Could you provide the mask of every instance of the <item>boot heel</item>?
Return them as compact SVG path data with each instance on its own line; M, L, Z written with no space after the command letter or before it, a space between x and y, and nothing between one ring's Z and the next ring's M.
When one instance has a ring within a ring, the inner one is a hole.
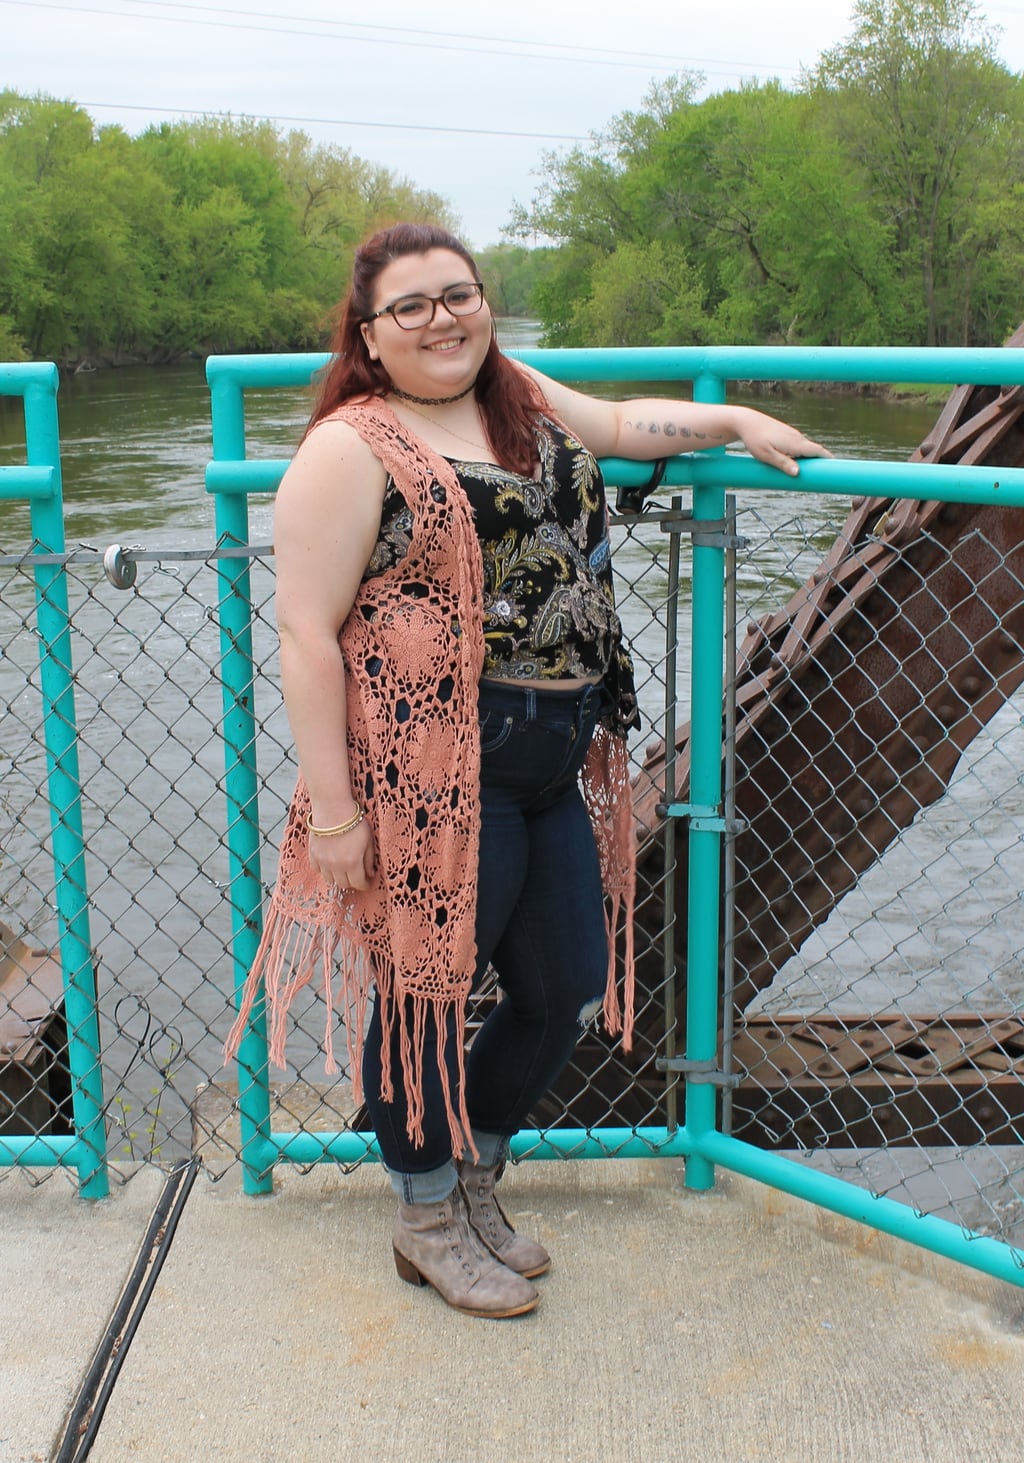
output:
M427 1283L417 1268L393 1245L393 1252L396 1269L400 1278L407 1282L421 1287Z

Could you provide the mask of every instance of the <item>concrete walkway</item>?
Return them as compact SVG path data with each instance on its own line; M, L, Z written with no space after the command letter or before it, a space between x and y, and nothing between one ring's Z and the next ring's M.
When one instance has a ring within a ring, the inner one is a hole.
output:
M243 1197L236 1171L215 1184L199 1175L99 1428L90 1463L186 1463L236 1459L238 1463L500 1463L726 1463L762 1459L783 1463L1019 1463L1024 1456L1020 1415L1024 1373L1024 1292L724 1173L713 1193L689 1193L674 1160L525 1163L508 1174L502 1193L517 1225L542 1239L556 1259L535 1314L505 1323L466 1319L396 1277L389 1252L390 1203L379 1169L280 1171L272 1197ZM83 1204L60 1174L33 1188L22 1174L8 1173L0 1186L0 1301L4 1338L0 1366L0 1461L49 1460L133 1262L161 1190L162 1176L143 1170L106 1202Z

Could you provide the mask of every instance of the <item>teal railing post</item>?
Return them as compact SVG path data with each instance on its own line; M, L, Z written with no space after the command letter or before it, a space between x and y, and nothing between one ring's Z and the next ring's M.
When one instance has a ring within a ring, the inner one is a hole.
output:
M96 983L89 926L88 903L66 569L61 563L40 563L34 567L42 701L56 901L76 1140L73 1151L83 1198L103 1198L109 1191ZM27 465L53 467L52 491L31 498L31 522L36 555L62 555L65 550L59 432L56 398L59 377L55 366L47 364L26 368L34 372L24 392Z
M686 1060L691 1063L712 1064L718 1046L722 795L722 717L724 666L724 547L696 541L693 550L693 582L690 752ZM716 1086L687 1078L685 1100L685 1130L695 1145L716 1127ZM693 486L693 519L695 531L703 520L723 521L725 510L725 489L720 486ZM706 1190L714 1185L714 1166L697 1150L685 1159L686 1187ZM721 377L706 372L694 378L693 400L717 405L725 401L725 384ZM711 449L716 456L725 455L723 449Z
M256 953L262 928L260 847L250 569L248 558L217 558L227 832L234 985L236 1005ZM270 1138L270 1099L265 1007L260 999L238 1053L239 1106L243 1187L250 1195L271 1192L274 1180L266 1156ZM211 399L213 460L239 461L245 457L244 399L241 385L228 374L207 368ZM245 493L218 493L214 502L218 547L248 544L248 513Z

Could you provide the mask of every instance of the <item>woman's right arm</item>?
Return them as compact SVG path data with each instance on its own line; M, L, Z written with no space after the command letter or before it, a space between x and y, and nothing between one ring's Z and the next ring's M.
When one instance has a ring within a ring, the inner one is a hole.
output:
M344 670L338 635L351 607L379 533L386 478L384 468L359 435L346 423L326 422L315 428L301 445L279 486L274 517L277 616L281 643L282 689L302 773L310 792L313 824L331 828L346 822L357 812L349 776ZM310 836L310 860L326 879L344 887L365 888L373 877L375 862L370 826L364 821L347 833L328 837Z

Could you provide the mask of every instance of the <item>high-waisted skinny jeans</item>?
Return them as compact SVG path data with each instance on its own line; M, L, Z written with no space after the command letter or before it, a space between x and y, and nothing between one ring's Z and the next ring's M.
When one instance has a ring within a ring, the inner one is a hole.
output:
M577 779L606 695L599 685L571 691L552 691L484 681L480 689L481 781L481 828L476 929L477 959L474 988L493 965L503 994L472 1041L466 1063L466 1104L474 1141L484 1164L503 1161L508 1142L566 1065L585 1026L600 1011L609 957L596 843ZM364 1047L363 1078L367 1106L394 1189L406 1202L431 1203L447 1196L457 1180L436 1054L437 1031L429 1025L424 1067L425 1102L424 1143L415 1146L407 1134L407 1113L396 1032L393 1044L394 1102L381 1101L381 1022L375 1005ZM457 1078L453 1033L447 1032L447 1064L454 1093Z

